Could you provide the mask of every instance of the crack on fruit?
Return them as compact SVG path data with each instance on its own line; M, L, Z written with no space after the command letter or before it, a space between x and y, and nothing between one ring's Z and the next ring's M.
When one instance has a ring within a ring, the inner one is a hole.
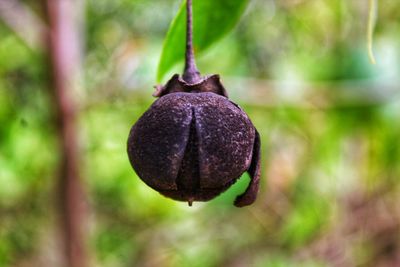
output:
M195 195L196 191L199 187L200 183L200 178L199 159L198 155L199 147L197 135L196 130L196 119L194 113L194 109L192 106L191 113L192 119L190 125L189 135L185 150L178 173L176 183L179 190L186 191L190 195Z

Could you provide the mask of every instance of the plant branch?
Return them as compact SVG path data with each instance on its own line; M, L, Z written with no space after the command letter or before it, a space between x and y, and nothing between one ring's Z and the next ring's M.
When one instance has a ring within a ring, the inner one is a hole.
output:
M42 37L44 36L46 29L44 24L31 9L24 4L17 0L0 0L0 19L22 40L26 43L29 48L35 50L44 46Z
M76 76L76 67L79 63L79 43L78 28L74 21L73 15L77 12L72 8L80 1L50 0L45 0L46 15L49 26L48 39L49 57L50 61L49 70L51 77L55 107L56 121L56 125L60 142L60 154L61 152L59 175L59 200L61 215L61 225L64 235L66 266L73 267L88 267L85 247L84 228L86 213L85 199L80 179L79 154L77 131L77 121L76 106L74 94L74 88Z

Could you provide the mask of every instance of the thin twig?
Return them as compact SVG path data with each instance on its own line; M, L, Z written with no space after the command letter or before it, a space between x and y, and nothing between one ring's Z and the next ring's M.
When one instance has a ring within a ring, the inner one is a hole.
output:
M369 0L369 6L368 19L367 38L367 46L369 59L371 64L376 64L376 62L373 51L373 33L375 25L376 19L377 5L376 0Z

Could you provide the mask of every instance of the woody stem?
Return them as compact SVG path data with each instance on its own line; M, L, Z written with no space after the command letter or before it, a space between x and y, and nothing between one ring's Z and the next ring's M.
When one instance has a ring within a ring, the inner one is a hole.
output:
M186 6L187 16L186 42L185 68L184 69L183 80L190 84L198 83L201 79L200 73L197 68L196 65L194 56L193 41L193 17L192 4L192 0L187 0Z

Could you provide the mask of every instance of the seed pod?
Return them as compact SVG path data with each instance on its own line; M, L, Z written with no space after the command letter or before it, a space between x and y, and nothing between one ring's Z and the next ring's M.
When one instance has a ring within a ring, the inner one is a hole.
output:
M191 43L191 0L187 4L188 12L188 49L186 55L186 62L185 71L182 77L176 74L169 80L165 86L156 86L157 91L153 95L160 98L141 116L130 132L128 140L128 154L130 162L140 178L149 186L166 196L179 201L186 201L191 205L193 201L207 201L217 196L231 186L246 170L252 179L245 192L237 197L234 204L239 207L250 205L255 201L259 187L260 171L260 139L257 131L244 111L236 104L230 101L218 75L201 77L194 63L193 51Z

